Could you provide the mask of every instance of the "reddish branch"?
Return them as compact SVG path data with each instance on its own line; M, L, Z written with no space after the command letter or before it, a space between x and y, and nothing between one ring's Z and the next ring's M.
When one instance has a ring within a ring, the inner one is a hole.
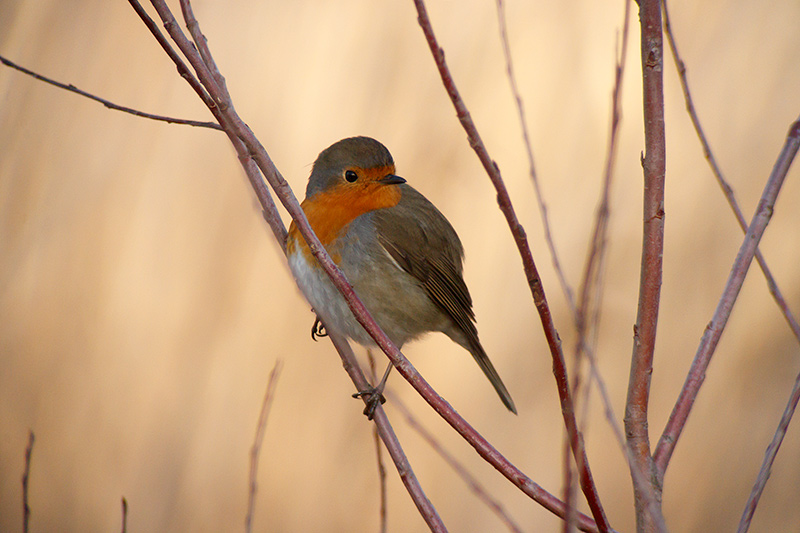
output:
M343 295L355 316L402 374L437 412L477 450L479 454L536 501L559 516L564 516L564 506L562 502L541 488L510 463L449 406L425 381L380 329L312 231L305 216L290 187L277 170L262 145L234 111L232 103L220 83L222 77L215 77L216 68L207 66L198 50L184 35L170 11L162 0L151 0L171 37L197 73L197 79L191 74L171 47L153 24L148 26L178 67L182 75L195 89L218 120L234 144L268 218L277 216L267 190L262 181L251 174L249 161L254 161L298 226L315 257ZM435 511L421 490L402 453L401 448L381 408L376 410L376 423L404 481L409 480L409 492L431 528L438 531L445 530ZM332 334L331 336L358 390L364 390L369 386L345 340ZM199 35L189 2L182 0L181 5L192 25L192 31ZM586 531L596 531L595 523L588 517L579 515L579 526ZM285 236L285 229L280 225L280 231L273 228L277 235ZM139 6L137 11L147 24L146 16ZM135 0L128 0L136 8L139 3ZM398 453L405 462L397 461ZM213 62L209 55L206 60Z
M644 176L643 237L638 309L634 335L634 342L624 422L628 444L633 456L635 467L645 479L652 480L647 492L638 484L634 482L634 491L638 531L653 531L663 528L663 517L658 506L653 514L651 502L660 500L661 489L654 474L648 430L648 406L655 345L662 276L662 263L664 239L664 198L666 157L663 85L663 41L659 0L640 0L641 54L643 85L645 152L642 162Z
M704 133L694 106L688 85L685 65L677 49L669 18L666 0L662 0L665 30L672 54L678 73L688 113L703 149L704 155L728 202L742 230L747 232L747 222L736 199L732 188L724 177ZM800 326L788 306L760 250L756 250L755 257L766 279L770 292L796 338L800 341Z
M744 509L737 532L738 533L745 533L749 528L754 513L767 481L770 475L772 466L785 434L800 399L800 374L798 374L795 381L790 397L772 441L766 450L765 457L753 488Z
M729 277L715 312L703 335L683 388L675 405L656 449L654 458L659 480L662 478L700 388L705 378L705 374L731 312L761 238L772 215L776 200L789 169L800 146L800 118L791 125L782 150L769 177L754 215L732 267Z
M376 451L376 461L378 469L378 475L380 498L379 521L379 532L384 533L387 531L387 516L388 504L386 469L384 465L380 436L376 428L373 428L373 434ZM377 383L379 378L377 374L375 358L371 349L367 349L367 355L369 367L370 379L372 383Z
M163 122L222 130L218 123L211 122L197 121L177 118L148 113L131 108L119 105L80 89L71 84L65 84L39 74L21 66L9 60L4 57L0 56L0 62L7 66L41 81L60 88L80 95L103 104L106 108L123 112L137 116Z
M178 68L179 72L206 104L225 131L235 148L242 164L261 204L265 219L269 221L277 240L284 249L286 232L270 194L258 173L259 168L288 210L297 220L310 242L327 257L328 271L332 262L311 231L300 207L290 188L275 167L265 150L235 112L226 91L221 87L193 44L185 37L170 10L162 0L151 0L170 36L190 63L197 74L195 77L137 0L129 1L153 35ZM401 476L417 506L425 510L421 513L433 531L445 531L444 526L419 485L410 468L404 466ZM394 457L403 457L397 468L407 464L398 440L382 413L375 422L387 447ZM338 350L346 364L357 367L357 363L351 350ZM191 12L191 7L185 1L184 12ZM340 281L346 282L339 271ZM362 378L361 385L366 384L366 380ZM337 346L346 345L343 340ZM331 335L332 340L336 340L335 335ZM326 264L323 257L321 264Z
M561 343L552 319L542 283L537 270L524 229L516 217L510 197L497 165L489 155L465 104L457 89L444 57L444 52L437 42L424 2L420 0L414 0L418 15L418 20L433 56L445 88L455 108L457 116L467 134L470 144L484 167L497 192L497 200L500 208L505 216L520 253L528 283L541 320L547 342L550 348L553 361L553 369L556 380L562 412L575 459L579 466L580 482L595 521L600 531L608 531L610 527L602 507L588 463L582 435L578 431Z
M747 232L748 226L734 195L732 188L725 179L717 163L699 120L689 89L685 65L678 51L671 27L666 0L662 0L665 30L675 64L677 68L687 110L710 167L722 190L743 231ZM747 531L762 493L770 474L771 468L784 437L789 424L800 399L800 374L798 374L788 402L772 440L768 447L760 470L753 488L744 509L738 529L739 533ZM796 338L800 341L800 326L788 306L772 275L760 250L756 248L755 257L766 279L770 291ZM660 457L661 444L656 451L656 456Z
M387 391L387 396L395 407L402 413L410 427L419 434L438 455L451 467L478 499L486 505L506 526L509 530L515 533L522 533L522 529L517 525L504 509L502 502L493 497L469 471L451 454L441 444L413 415L403 402L395 395Z
M521 131L529 166L529 172L538 204L542 222L545 240L549 249L553 266L569 307L574 316L576 312L573 293L567 281L559 260L550 226L547 207L540 186L534 162L532 146L530 139L522 98L517 85L510 48L503 0L496 0L499 30L510 88L515 102L520 123Z

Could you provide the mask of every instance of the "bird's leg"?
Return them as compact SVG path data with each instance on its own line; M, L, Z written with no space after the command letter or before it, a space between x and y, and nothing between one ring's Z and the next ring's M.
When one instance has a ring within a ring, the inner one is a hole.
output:
M384 404L386 400L382 393L383 393L389 375L394 365L390 362L383 376L378 385L367 390L358 392L352 395L355 398L365 398L366 405L363 414L365 414L369 421L373 419L375 410L379 404Z
M317 341L317 337L327 337L328 335L324 325L320 319L317 315L315 321L311 329L311 334L312 340Z

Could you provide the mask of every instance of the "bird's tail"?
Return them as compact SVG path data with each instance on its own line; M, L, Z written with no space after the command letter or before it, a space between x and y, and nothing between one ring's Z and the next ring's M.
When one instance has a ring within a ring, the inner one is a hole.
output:
M517 415L517 410L509 392L500 377L492 363L479 342L470 342L468 349L480 367L495 389L504 405L513 413Z

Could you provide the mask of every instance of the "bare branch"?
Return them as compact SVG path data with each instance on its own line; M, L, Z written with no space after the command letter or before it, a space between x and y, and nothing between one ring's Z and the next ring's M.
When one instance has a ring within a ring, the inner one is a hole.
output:
M630 450L625 443L613 413L604 383L597 367L593 348L599 328L603 287L602 281L607 247L607 237L610 214L610 196L616 158L618 133L622 115L621 105L622 85L629 35L630 1L624 0L624 11L621 40L615 61L608 142L600 200L596 212L594 225L579 290L579 301L574 309L577 339L575 349L573 380L573 392L578 401L583 397L583 408L587 408L588 396L592 379L597 380L598 388L605 406L606 418L619 440L621 448L629 464L634 483L638 485L640 492L648 497L648 506L657 505L646 478L635 468ZM590 368L589 381L581 396L581 367L584 356L589 360Z
M581 486L600 532L611 528L602 507L586 456L582 435L578 431L561 342L554 325L541 280L536 267L524 229L516 217L509 194L500 174L499 168L489 155L465 104L459 93L445 60L443 50L438 44L423 0L414 0L418 15L418 21L422 29L445 88L453 104L460 122L465 130L471 146L478 156L497 192L498 203L506 219L519 250L530 289L543 326L544 331L553 360L553 369L556 379L563 416L576 461L581 466L580 473Z
M255 499L257 491L257 482L258 464L266 428L267 421L274 396L275 390L282 366L282 362L279 358L275 363L270 375L259 416L253 444L250 454L249 486L247 511L245 521L245 531L248 533L252 530L252 526L255 507Z
M663 4L664 24L667 37L679 77L684 97L686 108L703 149L704 155L728 202L742 230L747 232L747 222L736 199L732 188L724 177L702 128L689 90L687 76L687 69L678 51L669 18L666 0L662 0ZM800 325L792 313L775 280L760 250L756 250L755 257L765 277L770 292L796 338L800 341Z
M712 318L706 328L683 387L655 451L654 458L659 478L663 479L665 471L700 388L705 378L705 374L739 293L760 240L772 215L775 203L787 173L800 147L800 117L790 127L786 140L768 179L754 215L735 260L722 295Z
M122 526L121 533L127 533L127 524L128 506L126 498L122 496L121 500L122 510Z
M289 185L280 174L264 148L236 113L228 94L221 89L216 77L212 73L217 68L207 66L195 47L184 35L173 15L163 0L151 0L170 36L190 63L197 74L197 78L181 66L184 62L159 38L160 32L152 24L148 26L178 67L184 77L193 86L201 89L198 93L226 131L238 153L265 212L272 216L269 210L275 208L268 191L258 175L252 176L250 161L255 162L300 228L315 256L348 301L360 321L371 322L366 328L374 336L382 336L384 348L392 344L390 340L382 333L311 230L307 220ZM375 420L384 441L412 498L431 529L435 531L445 531L444 525L433 507L422 491L382 410L377 408ZM329 334L358 390L365 390L367 384L346 341L334 334ZM285 227L272 229L285 251ZM187 2L182 6L188 17L191 13L191 5ZM136 12L147 22L142 14L140 5ZM136 9L137 0L129 0ZM206 60L214 62L208 54ZM274 213L274 218L279 221L279 217ZM395 354L399 354L395 346Z
M268 223L278 243L285 252L285 242L286 230L281 220L271 196L261 177L248 149L236 135L226 129L225 131L234 147L241 163L261 205L263 216ZM220 125L224 124L225 118L214 101L200 82L191 72L181 57L175 50L153 20L142 7L138 0L129 0L129 2L161 47L175 64L181 77L188 83L209 109L218 121Z
M131 108L115 104L107 100L89 93L78 88L71 84L65 84L39 74L32 71L13 62L0 55L0 62L9 67L49 84L80 95L103 104L107 108L127 113L136 116L164 122L219 130L223 130L218 124L211 122L197 121L164 116L148 113Z
M401 480L409 493L418 510L428 526L433 531L440 532L447 531L436 510L423 491L419 483L392 427L380 403L375 410L373 420L378 431L379 435L395 465ZM356 387L357 391L365 390L370 386L363 373L351 348L345 339L332 330L327 330L329 338L341 356L345 370L351 378ZM366 403L368 398L363 398Z
M693 103L688 83L686 66L679 53L670 22L666 0L662 0L665 30L672 54L679 76L687 111L703 149L704 155L740 226L746 234L748 228L747 223L735 197L732 187L725 179L708 142ZM800 375L798 375L791 395L773 439L767 450L758 476L742 515L738 531L742 533L747 531L763 490L769 477L770 470L800 397ZM755 257L766 279L771 294L797 339L800 340L800 326L788 306L772 275L760 250L756 248ZM657 465L664 448L661 441L656 449ZM666 462L662 468L666 469Z
M791 421L800 398L800 374L798 374L788 402L772 440L765 453L765 457L755 483L747 502L737 530L738 533L747 533L753 516L763 490L770 475L772 466L776 456L787 430L788 426Z
M502 0L496 0L500 36L506 65L507 76L518 113L522 135L529 166L529 172L538 204L543 226L545 240L549 249L553 266L558 278L567 303L573 315L576 314L573 292L567 281L559 260L551 230L548 215L548 209L539 182L535 167L532 146L529 134L527 121L525 117L523 101L516 82L508 36L504 4Z
M24 457L24 467L22 479L22 492L23 514L23 525L22 529L23 533L28 533L31 510L30 509L28 495L31 460L34 442L34 433L29 430L29 438Z
M343 295L354 315L388 356L398 371L452 427L458 431L483 457L528 495L551 511L562 516L564 511L563 503L537 485L509 462L462 418L427 383L380 329L312 231L304 214L290 187L280 174L265 150L252 132L236 113L230 101L225 96L197 50L181 31L175 19L163 0L151 0L171 37L197 73L197 79L189 72L181 71L187 81L199 80L203 89L201 96L220 122L243 160L242 151L256 163L297 225L312 253ZM359 390L365 390L367 384L345 340L334 335L329 335L343 358L345 367ZM445 529L427 500L414 499L418 508L426 508L422 513L430 528ZM384 443L397 440L382 409L376 409L376 419ZM413 472L393 454L394 462L407 486ZM267 203L264 197L268 195L261 182L250 179L264 209ZM596 531L594 521L584 515L579 515L579 523L586 531ZM150 29L157 37L161 33ZM135 7L137 0L129 0ZM177 57L176 65L183 61ZM162 45L169 54L169 47ZM393 449L387 444L391 454Z
M648 408L660 299L664 242L664 199L666 156L663 81L663 38L661 24L661 12L659 0L642 0L640 4L641 54L643 89L645 152L642 161L644 173L643 234L639 299L625 415L626 437L637 468L645 479L651 479L653 496L634 482L634 491L638 532L646 532L665 529L662 513L653 514L649 502L660 500L661 487L655 481L648 431Z
M388 500L386 478L386 470L384 464L380 436L376 427L373 427L373 434L376 451L376 461L378 469L378 476L380 492L379 531L382 533L386 533L387 529L387 513L388 509L387 502ZM371 383L377 383L378 377L375 366L375 358L371 349L367 348L367 352L370 374Z
M457 474L477 497L493 512L497 515L510 531L517 533L521 533L521 528L516 524L503 507L502 502L496 499L483 488L479 480L474 477L453 455L449 453L433 435L419 423L405 404L395 395L388 392L394 406L403 414L409 426L419 434L431 447Z

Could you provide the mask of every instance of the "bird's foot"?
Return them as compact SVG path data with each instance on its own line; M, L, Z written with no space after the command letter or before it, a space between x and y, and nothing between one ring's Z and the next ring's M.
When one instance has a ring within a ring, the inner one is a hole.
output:
M363 399L366 403L363 414L367 416L368 420L372 420L376 409L380 405L384 404L386 400L382 393L383 387L370 387L372 388L352 394L352 397L358 399Z
M321 321L318 316L317 316L313 325L311 329L311 336L312 340L317 341L317 337L327 337L328 335L324 325Z

